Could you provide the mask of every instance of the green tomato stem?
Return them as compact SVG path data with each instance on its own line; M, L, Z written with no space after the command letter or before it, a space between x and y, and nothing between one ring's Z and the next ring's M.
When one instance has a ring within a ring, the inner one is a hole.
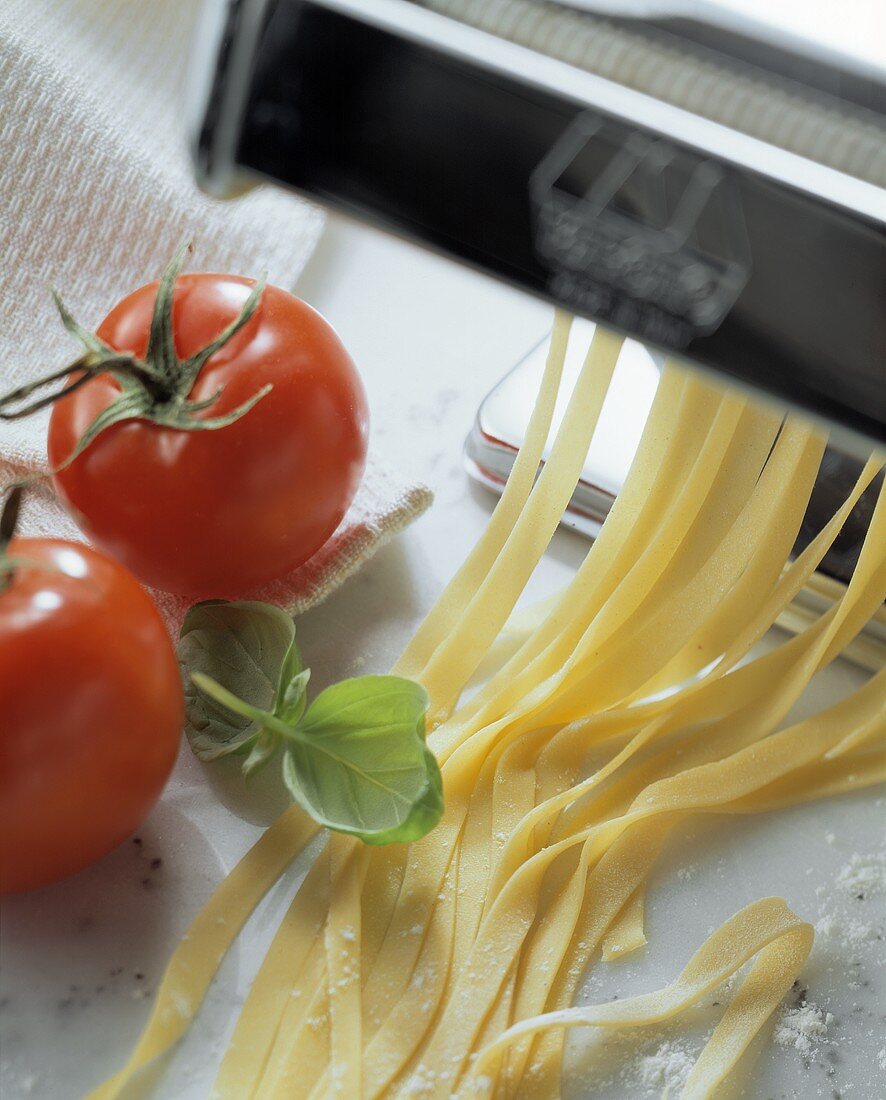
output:
M203 673L194 671L190 674L193 682L199 689L217 702L243 717L255 722L287 739L305 743L309 740L301 731L278 718L274 714L252 706L229 691L211 677Z
M0 591L6 589L12 582L16 567L20 563L8 556L8 548L16 529L23 491L23 487L17 483L9 489L0 516Z

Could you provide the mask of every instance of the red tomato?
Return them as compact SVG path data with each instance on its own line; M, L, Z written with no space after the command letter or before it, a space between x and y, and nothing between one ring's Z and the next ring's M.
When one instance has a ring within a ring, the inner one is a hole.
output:
M19 566L7 587L0 591L0 893L17 892L45 885L86 866L118 844L140 824L157 799L174 763L183 721L182 687L175 653L162 619L146 592L123 568L88 547L60 540L13 539L9 556L34 562L37 567Z
M189 396L195 400L207 398L221 388L222 396L203 416L217 417L236 408L270 382L274 389L237 422L214 431L185 432L138 420L117 424L98 437L87 450L55 478L56 489L88 537L151 586L192 597L231 597L285 574L309 559L330 538L353 498L364 470L369 416L362 384L351 360L332 328L315 310L285 291L268 285L255 316L204 366ZM209 343L238 315L254 283L236 276L197 273L180 276L175 285L173 327L177 354L184 360ZM112 377L100 376L55 404L47 445L52 466L61 465L95 416L120 392ZM157 283L137 290L116 305L97 331L112 348L144 357Z

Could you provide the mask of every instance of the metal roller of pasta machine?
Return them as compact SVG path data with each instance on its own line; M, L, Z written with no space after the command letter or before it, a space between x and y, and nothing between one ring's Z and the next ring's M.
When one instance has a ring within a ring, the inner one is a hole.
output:
M189 121L197 177L210 193L226 196L267 178L482 270L593 322L601 321L629 336L592 450L570 509L569 522L592 535L599 528L627 470L664 356L672 355L828 423L831 442L800 538L807 541L849 489L864 457L886 442L886 85L883 70L729 14L727 6L688 0L571 0L205 0L191 74ZM544 352L539 346L493 389L483 404L466 447L467 468L481 482L500 489L522 438ZM810 600L832 600L854 564L875 497L869 490L824 564Z

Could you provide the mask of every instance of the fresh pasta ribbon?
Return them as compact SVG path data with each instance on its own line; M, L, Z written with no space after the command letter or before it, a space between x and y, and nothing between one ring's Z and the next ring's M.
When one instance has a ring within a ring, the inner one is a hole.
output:
M217 1075L213 1091L216 1095L252 1097L266 1068L284 1016L289 1030L294 1026L294 1014L307 1010L307 999L299 1000L294 1012L287 1012L297 982L312 961L316 969L317 959L311 960L310 954L314 941L323 931L330 899L329 880L329 853L325 849L318 857L292 902L267 952L261 967L253 982Z
M692 456L707 436L720 401L716 393L683 376L675 367L666 366L642 437L637 460L600 533L574 579L532 635L482 691L455 716L431 735L430 744L443 763L474 734L488 726L488 737L497 733L497 725L518 706L537 697L545 678L567 661L592 617L612 593L619 579L618 560L640 550L642 535L651 540L674 491L666 480L658 493L649 494L650 481L657 486L661 470L668 470L679 485L692 469Z
M644 821L623 833L589 873L585 887L580 877L574 874L522 951L526 976L516 1011L518 1019L570 1002L579 979L604 935L617 921L634 892L643 888L657 856L675 826L685 815L673 813ZM721 813L761 813L884 782L884 752L856 755L838 768L821 761L793 772L789 776L711 811ZM524 1045L510 1060L519 1067L525 1066L530 1051ZM544 1058L536 1055L532 1060L544 1068ZM561 969L555 980L551 977L551 967ZM548 1056L557 1043L548 1043Z
M886 729L886 673L822 715L817 715L730 757L659 782L642 795L632 812L561 842L531 858L509 881L493 905L421 1060L441 1081L441 1074L459 1074L485 1017L500 990L499 983L516 960L535 917L543 877L555 858L569 846L582 843L579 871L571 878L564 896L564 908L550 924L560 939L573 933L587 869L611 843L634 825L661 815L671 820L688 812L714 811L754 792L823 754L829 743L840 736L841 729L874 721ZM445 1097L446 1091L438 1086L429 1095Z
M716 930L692 957L674 982L660 991L599 1005L565 1009L518 1022L481 1051L472 1066L473 1084L463 1088L459 1095L491 1095L492 1079L477 1081L511 1043L550 1029L585 1026L619 1028L640 1027L660 1023L677 1016L740 969L746 963L756 956L755 963L712 1035L692 1071L681 1094L682 1100L705 1100L729 1072L794 981L810 952L813 940L813 926L799 919L780 898L765 898L746 907Z
M417 677L425 667L436 649L459 620L464 606L474 595L501 551L531 492L549 433L564 365L572 317L557 310L543 377L523 443L519 451L502 495L479 541L433 606L392 670L393 674L411 678Z
M645 884L636 888L605 934L602 944L602 958L604 962L610 962L644 946L647 942L645 931L645 911L646 893Z
M420 676L431 697L431 720L448 715L464 686L501 629L560 522L582 468L623 342L622 338L597 327L549 457L499 555L459 619L422 669Z
M325 945L331 1030L331 1060L329 1096L349 1098L363 1094L361 1058L354 1058L354 1052L362 1049L361 950L360 938L361 930L360 897L366 862L361 856L353 839L340 834L330 837L330 890L332 898L325 928Z

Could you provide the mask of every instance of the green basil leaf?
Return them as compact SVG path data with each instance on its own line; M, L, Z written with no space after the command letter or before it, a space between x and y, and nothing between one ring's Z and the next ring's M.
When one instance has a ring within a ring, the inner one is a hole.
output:
M393 676L366 676L344 681L321 692L297 727L298 740L287 741L282 774L293 797L315 820L334 830L352 834L371 844L415 841L437 824L443 811L442 780L437 762L425 743L425 716L429 697L418 683Z
M295 627L291 616L271 605L252 601L231 602L214 600L195 605L187 612L181 630L177 650L183 674L185 697L185 731L193 751L202 760L211 760L230 753L249 751L263 727L255 719L235 712L196 685L191 673L205 674L254 709L273 712L292 680L301 670L301 659L295 640Z

